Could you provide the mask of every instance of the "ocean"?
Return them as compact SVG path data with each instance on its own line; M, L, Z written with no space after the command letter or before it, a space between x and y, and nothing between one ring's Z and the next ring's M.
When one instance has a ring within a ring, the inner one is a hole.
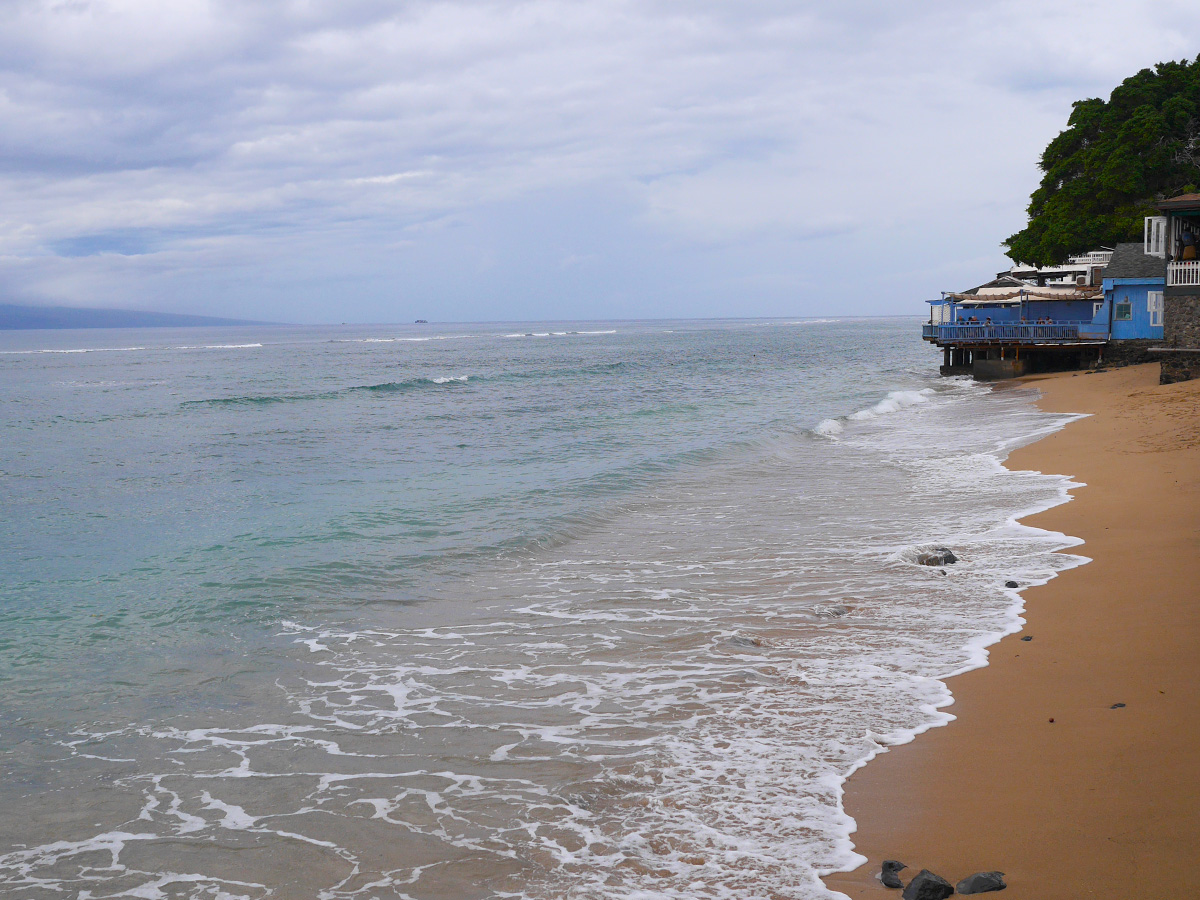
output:
M1020 627L1019 590L1079 562L1072 538L1018 525L1017 517L1067 500L1068 477L1003 469L1005 454L1071 420L1036 410L1030 394L937 376L938 355L920 341L916 318L0 332L0 895L24 898L564 898L768 900L830 897L818 875L858 863L840 794L847 775L877 753L951 717L947 676L985 663L987 645ZM916 565L918 552L948 546L960 560L942 568Z

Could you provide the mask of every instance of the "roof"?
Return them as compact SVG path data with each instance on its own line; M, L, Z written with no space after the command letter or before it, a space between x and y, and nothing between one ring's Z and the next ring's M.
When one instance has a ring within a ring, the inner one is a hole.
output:
M995 279L962 292L964 294L977 294L985 289L992 288L1002 288L1008 291L1014 289L1030 288L1030 283L1009 275L1000 275Z
M1165 259L1147 255L1141 242L1117 244L1110 261L1103 271L1103 278L1143 278L1147 279L1166 278L1166 263Z
M1155 205L1159 210L1164 211L1200 210L1200 193L1189 193L1159 201Z
M1016 306L1030 302L1096 300L1102 295L1100 289L1094 286L1049 285L1042 287L1023 284L1019 289L983 286L977 289L977 293L944 293L943 299L958 303L963 306Z
M996 306L1016 306L1027 300L1039 302L1043 301L1093 299L1093 294L1098 295L1099 287L1090 285L1081 287L1075 285L1059 284L1041 286L1007 275L1001 275L991 281L962 292L945 292L942 299L926 301L932 304L948 300L969 306L985 305Z

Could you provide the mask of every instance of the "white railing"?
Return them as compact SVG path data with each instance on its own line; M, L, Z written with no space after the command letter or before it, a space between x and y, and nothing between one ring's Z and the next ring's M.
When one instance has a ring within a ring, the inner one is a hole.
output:
M1170 261L1167 267L1167 276L1166 285L1171 286L1195 286L1200 285L1200 260Z
M1111 260L1112 255L1112 251L1093 251L1088 253L1069 258L1068 264L1105 265Z

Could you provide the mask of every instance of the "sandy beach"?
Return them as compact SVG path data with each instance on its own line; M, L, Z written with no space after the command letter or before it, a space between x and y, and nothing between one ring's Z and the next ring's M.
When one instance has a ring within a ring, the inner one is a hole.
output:
M980 869L1005 871L1011 899L1182 897L1194 891L1200 838L1200 381L1159 386L1157 364L1106 371L1035 376L998 389L1037 388L1043 409L1091 415L1010 456L1008 468L1067 474L1087 486L1075 489L1073 501L1024 520L1028 524L1077 536L1086 542L1073 550L1093 561L1024 593L1026 627L991 647L989 666L952 679L954 721L881 755L849 779L844 806L859 825L853 842L870 861L855 872L827 877L828 886L853 898L900 896L875 880L882 858L906 862L905 880L925 867L954 882Z

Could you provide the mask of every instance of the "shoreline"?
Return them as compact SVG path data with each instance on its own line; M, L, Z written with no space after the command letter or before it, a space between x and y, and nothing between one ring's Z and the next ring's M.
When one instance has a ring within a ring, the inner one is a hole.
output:
M1192 884L1191 863L1200 826L1200 662L1200 543L1200 381L1159 386L1157 363L1123 369L1030 376L1005 389L1040 388L1040 409L1086 415L1007 456L1008 469L1067 473L1076 483L1070 501L1022 518L1022 524L1079 537L1083 544L1060 551L1092 560L1023 591L1025 626L988 647L988 665L953 676L949 727L929 729L910 743L890 748L855 771L845 784L844 809L859 825L851 840L867 864L823 879L829 888L851 898L899 897L874 878L884 857L906 862L905 881L926 867L954 883L975 871L1006 871L1009 898L1130 897L1147 891L1179 893Z

